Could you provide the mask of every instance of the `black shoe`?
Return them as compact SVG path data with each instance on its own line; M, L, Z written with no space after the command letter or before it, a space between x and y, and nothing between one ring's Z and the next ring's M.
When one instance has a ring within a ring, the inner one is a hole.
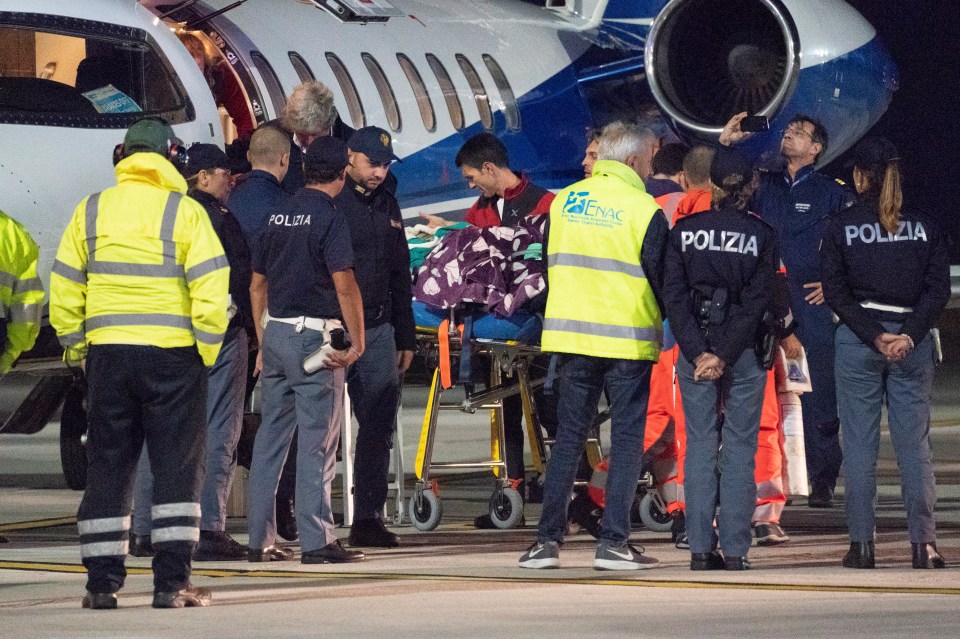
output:
M193 586L189 584L182 590L171 592L155 592L152 604L152 608L173 608L196 607L205 607L210 605L212 597L211 591L207 588Z
M82 600L82 608L87 609L115 609L119 606L116 593L93 593L87 592Z
M248 555L248 548L235 540L224 531L211 531L201 530L199 543L193 557L194 561L233 561L246 559Z
M319 549L303 552L301 558L301 563L306 564L341 563L346 563L362 561L365 557L363 552L355 550L348 550L342 547L339 539Z
M354 546L388 548L394 548L400 545L399 537L387 529L382 521L377 518L356 520L353 522L349 536L349 545Z
M817 483L812 486L810 494L808 498L808 506L811 508L831 508L834 506L833 497L833 488L826 484Z
M751 565L747 557L742 556L740 557L724 557L723 562L723 569L729 571L741 571L750 569Z
M686 540L685 518L685 514L683 510L677 510L672 514L671 533L671 541L675 544L677 548L682 548L678 543L682 540ZM686 548L689 548L689 543L686 543Z
M842 561L842 565L847 568L866 569L871 569L875 568L875 561L874 542L851 542L849 549Z
M260 562L285 561L291 560L295 554L291 549L275 546L271 546L263 549L248 549L247 557L249 562L255 563Z
M129 550L129 554L136 557L152 557L154 554L154 550L152 546L150 535L132 535Z
M935 543L921 543L923 544L912 543L912 564L914 569L941 569L946 568L945 560L938 551Z
M724 568L724 559L719 551L715 550L709 553L691 553L690 571L700 571L719 570Z
M296 541L299 537L295 511L295 502L291 499L281 498L277 498L276 503L276 529L278 536L287 541Z
M0 535L0 543L9 543L9 539L2 535Z

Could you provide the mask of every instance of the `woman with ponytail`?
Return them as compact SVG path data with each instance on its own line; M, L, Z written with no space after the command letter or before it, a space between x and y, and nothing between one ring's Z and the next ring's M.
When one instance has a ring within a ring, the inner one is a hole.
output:
M887 403L889 428L901 473L903 501L907 512L913 568L945 568L944 560L937 550L934 519L935 483L929 439L930 408L934 363L934 347L931 328L950 297L949 260L944 236L932 219L903 205L899 154L892 143L880 137L865 138L853 151L853 180L859 198L850 208L834 217L825 229L820 253L825 301L841 321L836 334L836 380L839 415L843 433L846 508L851 543L842 565L851 568L874 568L876 473L882 405Z

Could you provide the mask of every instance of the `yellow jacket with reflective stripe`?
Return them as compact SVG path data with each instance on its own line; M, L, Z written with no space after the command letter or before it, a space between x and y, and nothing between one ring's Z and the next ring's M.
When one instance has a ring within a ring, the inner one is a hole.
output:
M7 321L7 334L5 344L0 345L0 375L7 373L21 353L31 349L39 333L44 293L41 282L37 275L38 247L21 224L0 211L0 312Z
M548 276L549 290L541 347L546 351L631 360L658 360L662 338L662 320L654 294L641 266L641 249L648 225L660 207L644 189L642 181L632 169L619 162L606 160L595 163L593 176L559 192L551 207L548 243Z
M215 363L227 325L228 264L220 242L202 205L184 195L188 185L169 161L155 153L136 153L116 165L118 185L83 200L78 206L62 238L51 275L50 320L65 348L81 356L89 344L136 344L169 348L195 345L207 367Z

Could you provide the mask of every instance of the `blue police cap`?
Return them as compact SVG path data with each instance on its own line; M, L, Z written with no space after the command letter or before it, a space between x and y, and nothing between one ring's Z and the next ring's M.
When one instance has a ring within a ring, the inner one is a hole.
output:
M306 169L317 170L325 172L332 171L340 171L348 165L348 150L346 144L338 138L331 136L323 136L313 141L307 149L304 158L304 165Z

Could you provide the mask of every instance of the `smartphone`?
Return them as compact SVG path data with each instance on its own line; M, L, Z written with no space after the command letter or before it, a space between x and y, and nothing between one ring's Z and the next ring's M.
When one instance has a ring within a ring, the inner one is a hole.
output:
M769 130L769 119L765 116L758 116L757 115L744 117L740 122L740 130L743 132L765 132Z

